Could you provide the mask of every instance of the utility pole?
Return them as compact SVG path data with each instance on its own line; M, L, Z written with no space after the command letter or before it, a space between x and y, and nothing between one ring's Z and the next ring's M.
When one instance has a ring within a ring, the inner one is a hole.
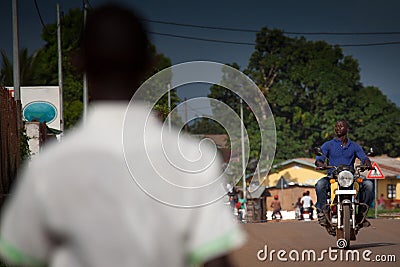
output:
M284 196L283 198L284 194L284 178L285 177L281 176L281 197L282 195L281 200L281 204L283 207Z
M19 43L18 22L18 2L17 0L13 0L12 3L13 25L13 73L14 93L14 97L15 101L19 101L21 100L20 89L20 76L19 55Z
M244 137L244 130L243 111L243 102L241 98L240 100L240 109L241 127L241 141L242 159L242 172L243 190L243 198L246 198L246 194L247 188L245 173L246 169L245 162L245 156Z
M63 136L64 128L63 106L63 86L62 65L62 58L61 29L60 7L60 6L59 2L58 4L57 2L57 34L58 54L58 77L59 87L60 115L60 123L61 137Z
M374 203L374 218L377 219L378 217L378 190L377 179L374 179L374 196L375 194Z
M184 101L184 113L185 119L184 117L185 121L185 129L188 133L188 119L187 104L187 99L185 96Z
M171 89L171 85L169 84L167 85L168 93L168 122L169 132L171 132L171 97L170 93Z
M85 125L87 117L88 99L88 85L86 72L84 72L83 75L83 121ZM86 0L82 0L84 1L83 6L84 4L84 15L83 13L84 19L84 28L86 25L87 13L88 5Z
M14 99L16 103L17 111L16 117L17 119L18 135L20 135L20 131L23 127L22 117L21 100L20 80L19 47L19 38L18 15L18 0L12 0L12 6L13 38L13 79L14 95Z

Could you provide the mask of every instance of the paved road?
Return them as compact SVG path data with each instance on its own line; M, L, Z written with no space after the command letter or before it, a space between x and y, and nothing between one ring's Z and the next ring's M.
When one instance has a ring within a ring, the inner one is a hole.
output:
M336 239L328 234L317 222L292 221L288 221L260 223L251 223L243 225L244 229L248 234L248 241L244 247L233 253L232 258L237 267L270 266L310 266L380 266L384 267L393 266L400 266L400 220L396 219L371 219L372 226L361 230L357 237L357 241L352 241L350 251L336 249ZM280 261L277 252L282 249L280 258L287 261ZM359 255L359 261L357 261L357 255ZM386 262L378 261L386 259ZM270 256L273 249L275 252ZM315 259L312 253L315 252Z

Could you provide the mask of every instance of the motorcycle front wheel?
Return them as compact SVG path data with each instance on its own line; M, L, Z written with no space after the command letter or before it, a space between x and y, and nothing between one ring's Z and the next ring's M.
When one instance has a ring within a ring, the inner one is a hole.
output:
M344 205L343 208L343 238L346 242L346 244L345 248L349 248L350 244L351 228L351 221L350 206L348 205Z

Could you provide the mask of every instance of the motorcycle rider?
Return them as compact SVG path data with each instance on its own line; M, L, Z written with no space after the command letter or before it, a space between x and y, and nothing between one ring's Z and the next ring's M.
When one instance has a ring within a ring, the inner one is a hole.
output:
M312 209L313 202L311 197L310 196L310 191L306 190L308 191L304 192L303 196L300 201L301 201L301 206L302 204L301 211L301 219L305 219L303 217L303 213L304 209L308 209L309 211L309 219L313 220L313 207Z
M336 136L335 138L324 143L321 148L323 155L319 155L316 157L315 166L322 168L326 168L325 160L328 156L330 166L337 166L341 164L354 167L355 159L358 158L365 165L372 169L371 161L366 155L360 146L360 145L352 141L348 137L349 126L346 120L338 120L334 128ZM327 201L327 192L330 191L330 186L329 177L323 177L316 183L315 187L317 198L316 206L318 215L318 220L320 225L325 227L329 226L322 209ZM359 202L369 205L372 203L374 197L373 184L370 180L364 179L360 185L359 196ZM366 219L362 220L364 215L362 215L366 208L364 206L360 206L356 217L356 221L359 228L371 226L370 224ZM328 170L328 176L332 175L333 169Z

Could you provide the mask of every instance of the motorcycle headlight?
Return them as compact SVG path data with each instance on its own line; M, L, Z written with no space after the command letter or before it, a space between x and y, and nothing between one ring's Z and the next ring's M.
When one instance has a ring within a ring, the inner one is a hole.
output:
M338 176L338 182L341 187L349 187L353 184L354 178L353 174L350 171L344 170L345 171L341 171Z

